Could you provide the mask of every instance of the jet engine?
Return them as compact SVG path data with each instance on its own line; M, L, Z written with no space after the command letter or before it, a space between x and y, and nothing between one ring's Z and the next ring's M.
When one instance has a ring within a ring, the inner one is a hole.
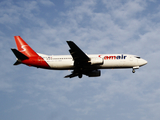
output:
M92 71L86 74L88 77L97 77L101 76L101 71L99 70L96 70Z
M103 58L95 57L93 58L91 58L90 63L92 65L102 65L104 61L104 59Z

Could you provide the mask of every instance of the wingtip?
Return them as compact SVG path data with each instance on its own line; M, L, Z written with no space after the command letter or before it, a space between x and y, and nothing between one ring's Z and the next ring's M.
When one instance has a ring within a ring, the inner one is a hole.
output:
M68 43L74 42L72 41L65 41Z
M71 76L69 75L65 76L63 77L65 78L69 78Z

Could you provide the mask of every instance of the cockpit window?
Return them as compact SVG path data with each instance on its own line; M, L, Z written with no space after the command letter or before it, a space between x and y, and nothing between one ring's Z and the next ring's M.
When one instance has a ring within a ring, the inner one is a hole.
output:
M136 58L140 59L140 57L136 56Z

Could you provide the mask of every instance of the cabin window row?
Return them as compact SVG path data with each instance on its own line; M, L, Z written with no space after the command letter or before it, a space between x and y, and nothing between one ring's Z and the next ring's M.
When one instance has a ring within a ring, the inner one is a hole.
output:
M50 60L54 60L65 59L73 59L71 58L54 58L48 57L44 57L44 59Z

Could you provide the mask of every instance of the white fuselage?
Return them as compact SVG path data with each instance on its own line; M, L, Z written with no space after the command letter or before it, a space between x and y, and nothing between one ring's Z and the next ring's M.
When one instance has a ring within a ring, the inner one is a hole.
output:
M86 66L86 69L94 69L92 68L101 69L119 68L133 68L138 69L139 67L144 65L147 64L147 61L139 57L134 55L124 54L97 54L95 55L88 55L89 58L91 58L91 62L95 63L97 61L101 61L104 63L100 64L96 64L92 66ZM61 70L74 69L74 61L71 55L52 55L50 56L42 54L39 54L47 63L50 67L52 69Z
M134 55L124 54L102 54L88 55L83 52L73 41L66 41L69 47L70 47L69 51L70 55L46 55L38 53L37 53L19 36L14 36L15 40L18 50L13 48L11 49L15 56L16 56L17 60L14 64L15 65L24 64L29 66L33 66L39 68L58 70L73 70L70 75L66 75L65 78L72 78L77 76L82 79L82 75L85 75L89 77L97 77L101 76L101 71L98 69L102 69L121 68L132 68L132 72L135 73L135 69L137 69L141 66L147 64L147 61L139 57Z

